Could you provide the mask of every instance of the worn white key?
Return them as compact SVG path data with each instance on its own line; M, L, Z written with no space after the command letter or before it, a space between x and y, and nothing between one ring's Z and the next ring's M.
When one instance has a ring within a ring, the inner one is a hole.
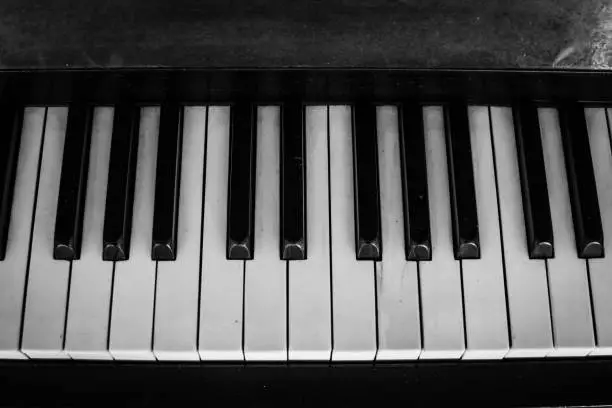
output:
M353 151L351 110L350 106L329 106L329 116L330 180L332 261L333 341L332 360L338 361L349 360L356 360L373 361L376 353L376 316L375 269L373 261L356 261L355 243L353 167Z
M246 360L287 360L286 293L286 282L287 262L280 259L279 248L280 214L279 168L280 136L280 109L276 107L259 107L257 115L257 145L255 200L255 251L253 260L245 261L244 316L244 352Z
M491 114L497 173L499 202L506 275L508 310L510 324L511 348L506 357L545 357L553 348L546 268L545 260L530 260L528 254L521 193L520 176L518 166L512 112L510 108L491 107Z
M329 215L327 110L326 106L305 107L306 141L306 211L308 246L308 256L306 260L298 261L289 261L288 287L289 329L289 360L329 360L331 356L331 302L330 279Z
M469 107L470 134L480 241L481 259L462 261L466 340L466 349L463 359L502 359L508 351L509 343L504 276L500 235L492 144L491 139L488 107Z
M425 107L424 117L428 188L431 223L432 247L432 261L419 262L419 271L420 275L423 341L423 348L420 359L451 359L460 358L465 351L460 263L454 259L451 231L450 204L443 113L442 107Z
M206 173L202 249L202 262L199 345L199 355L202 360L244 360L242 347L243 295L244 260L226 260L227 205L230 127L230 107L210 106L208 110L208 121L206 163Z
M402 205L402 190L399 135L398 126L398 113L396 107L386 106L377 108L378 162L379 168L382 232L382 239L384 243L384 257L376 266L378 313L378 333L379 345L376 360L418 359L421 350L418 265L415 261L406 262L404 246L404 217Z
M199 360L197 349L199 301L202 200L206 131L206 107L185 107L183 121L183 138L180 179L180 191L177 241L178 245L176 261L158 261L157 266L157 288L155 306L154 337L154 353L159 360Z
M115 263L109 345L109 349L114 359L137 360L153 360L152 341L155 277L155 262L151 260L151 249L154 203L154 196L160 108L156 107L146 107L141 109L134 195L132 227L129 260Z
M38 165L44 126L46 108L26 108L24 112L19 154L14 191L5 261L0 262L0 359L11 358L21 359L26 357L19 349L19 339L21 328L21 316L26 275L32 219L37 185Z
M53 259L53 246L56 215L68 109L61 107L53 107L47 109L43 150L32 240L31 255L29 267L21 350L31 358L64 358L68 357L64 350L65 319L70 269L70 262Z
M589 136L589 140L596 182L604 236L604 245L605 257L598 259L589 259L588 262L591 285L594 321L597 335L597 346L590 355L612 355L612 310L612 190L612 156L608 126L611 112L605 109L585 109L585 114Z
M113 108L95 108L92 129L87 187L84 216L81 258L72 262L72 267L69 294L65 349L71 357L77 359L112 359L107 347L113 266L112 262L103 261L101 254L103 229L113 121Z
M591 352L594 347L593 322L591 314L589 286L585 260L578 258L576 250L572 217L562 143L557 113L555 109L540 109L539 114L547 182L549 193L554 240L555 257L548 260L548 274L554 341L554 349L549 356L584 356Z

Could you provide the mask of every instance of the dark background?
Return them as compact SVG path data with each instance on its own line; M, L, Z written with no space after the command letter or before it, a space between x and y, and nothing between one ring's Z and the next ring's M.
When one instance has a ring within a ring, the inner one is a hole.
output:
M607 56L601 45L607 45L604 23L608 13L604 0L286 0L0 0L0 68L41 67L181 66L198 67L311 67L497 67L552 67L555 60L564 50L568 55L553 66L607 68Z

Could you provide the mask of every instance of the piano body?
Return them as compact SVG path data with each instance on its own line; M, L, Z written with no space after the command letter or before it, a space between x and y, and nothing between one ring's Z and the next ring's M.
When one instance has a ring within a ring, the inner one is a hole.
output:
M432 405L447 403L510 405L592 405L612 402L608 384L612 368L612 105L612 83L609 71L532 69L467 69L248 67L180 67L133 67L5 68L0 73L0 381L8 402L71 404L95 394L97 403L135 402L145 404L194 400L239 402L254 405L291 401L300 404L352 404L367 401Z

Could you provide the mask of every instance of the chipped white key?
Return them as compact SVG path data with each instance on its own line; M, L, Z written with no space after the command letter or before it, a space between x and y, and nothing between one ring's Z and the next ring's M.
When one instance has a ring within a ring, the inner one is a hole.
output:
M506 357L544 357L551 351L553 345L545 260L529 260L522 203L520 177L517 158L512 112L510 108L491 107L491 115L495 152L501 225L506 273L507 296L510 331L512 337L511 348Z
M402 205L402 189L399 134L398 127L398 112L396 107L386 106L377 108L378 162L379 166L382 236L384 244L384 257L376 266L378 313L378 333L379 345L376 360L385 360L417 359L421 351L418 264L414 261L406 261L404 246L404 217Z
M198 301L200 281L200 250L203 182L206 133L206 107L185 107L183 119L183 139L181 163L179 208L177 241L178 245L176 261L158 261L157 266L157 276L154 331L154 352L158 360L199 360L197 349L198 321L199 305Z
M449 190L443 112L441 107L425 107L424 118L428 189L431 221L432 249L432 260L419 263L420 272L423 342L423 348L420 359L447 359L460 358L465 351L460 265L454 258L451 233L451 222Z
M353 151L351 110L350 106L329 106L330 185L332 262L333 338L332 360L337 361L353 360L370 361L374 360L376 352L376 302L374 261L356 261L355 244L353 171Z
M22 343L22 351L31 358L64 358L68 357L64 350L65 319L70 269L70 262L53 259L54 232L59 190L68 108L53 107L47 109L43 150L32 240L23 326Z
M289 262L288 286L289 328L289 360L329 360L331 356L331 307L330 274L329 211L327 128L327 106L322 106L305 107L306 141L306 211L308 246L307 260Z
M508 351L509 343L504 276L500 235L492 144L491 139L488 107L475 106L468 109L476 201L477 206L481 257L476 260L462 260L466 340L466 349L463 359L502 359Z
M103 261L101 255L107 184L110 158L110 151L113 122L113 108L96 108L94 112L91 140L88 176L83 228L81 258L72 262L66 329L66 350L73 359L111 359L107 346L113 266L113 262Z
M109 343L109 350L115 359L128 360L155 360L152 349L152 340L155 278L155 262L151 260L151 249L153 218L156 163L160 108L146 107L141 109L134 195L130 256L128 260L115 263L115 268Z
M27 275L27 264L31 232L32 216L35 200L40 151L43 133L46 108L25 108L16 176L5 260L0 263L0 359L11 358L22 359L26 357L19 349L19 339L21 328L21 316L25 284Z
M244 260L226 260L228 178L230 127L230 107L210 106L208 110L208 121L206 163L206 174L202 247L202 263L199 347L200 360L243 360L244 356L242 348L243 284Z
M254 239L255 252L253 260L245 261L244 316L244 352L246 360L287 360L286 293L286 284L287 262L280 259L279 248L280 214L280 162L279 158L280 146L280 109L276 107L259 107L257 114L257 148L256 169Z
M551 211L551 217L554 239L555 257L547 260L548 268L549 291L551 303L552 323L554 338L554 349L548 356L584 356L591 352L594 347L593 324L591 313L589 286L585 260L578 258L575 242L573 224L561 136L557 113L554 109L540 109L539 115L542 137L542 143Z
M601 214L604 237L604 258L588 260L593 304L593 314L597 337L597 346L590 355L612 355L612 320L608 317L612 316L612 196L612 156L608 124L611 117L609 110L592 108L585 111L590 146Z

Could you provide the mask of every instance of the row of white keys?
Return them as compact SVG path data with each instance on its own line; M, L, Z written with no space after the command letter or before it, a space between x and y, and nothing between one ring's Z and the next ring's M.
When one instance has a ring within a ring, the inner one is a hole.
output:
M404 242L402 194L399 133L398 128L398 113L396 107L384 106L378 108L377 118L378 154L383 241L385 245L383 260L376 264L378 327L379 345L376 360L387 360L417 359L421 352L421 336L420 323L418 262L405 260Z
M306 183L308 247L308 259L299 261L289 261L288 276L288 315L289 327L288 340L290 360L329 360L331 356L331 313L329 212L328 161L327 106L310 106L305 108L306 166Z
M109 343L109 351L116 360L155 360L152 350L152 339L155 281L155 261L151 261L151 248L157 149L160 109L156 107L146 107L141 110L134 196L131 245L129 261L115 263Z
M42 146L42 160L23 327L23 352L30 357L110 358L106 345L108 335L110 355L117 359L236 360L247 359L264 360L316 360L360 360L432 358L501 358L507 351L508 339L500 239L495 191L498 187L512 342L508 357L563 355L610 354L612 329L604 318L612 305L606 291L612 284L607 275L609 259L590 260L594 310L592 317L586 262L576 257L558 120L553 109L540 109L540 117L557 257L548 261L548 282L545 262L527 257L518 169L511 113L509 108L491 108L495 163L487 108L469 108L476 193L482 245L482 260L464 261L462 274L451 250L450 225L443 116L440 107L424 107L432 231L433 261L417 263L404 260L397 111L387 106L377 110L384 242L389 243L383 261L375 264L354 259L354 246L352 133L349 107L310 107L306 113L308 214L309 232L324 237L309 249L309 261L284 262L278 259L278 150L280 120L277 107L258 108L256 236L259 256L248 262L243 276L243 261L230 261L209 252L225 246L226 181L218 183L218 174L226 174L229 154L229 107L185 108L181 186L182 193L179 222L179 239L183 244L182 262L160 262L155 283L155 262L150 260L150 240L159 108L143 108L138 158L131 260L117 263L111 299L112 262L102 262L96 249L101 237L112 125L112 108L96 108L93 128L82 258L72 263L52 260L51 251L67 112L65 108L50 108L43 125L44 109L26 109L15 197L13 225L28 223L33 206L38 154ZM608 172L612 164L604 109L586 111L604 228L607 220ZM3 293L1 301L8 305L0 316L9 329L0 334L1 355L18 357L21 304L18 287L27 274L13 266L4 286L18 288L13 298ZM3 267L27 261L27 245L14 238L16 252L8 251ZM244 340L242 336L242 290L245 296ZM594 350L593 317L597 327L598 347ZM328 173L331 180L331 207L327 195ZM21 228L23 241L28 241L29 228ZM327 137L330 145L330 162L327 170ZM200 249L202 253L202 280L200 285ZM107 313L112 305L110 332ZM203 203L204 168L207 179ZM332 264L330 293L330 238Z
M202 209L204 164L206 135L206 107L185 107L183 114L183 127L179 206L178 229L177 239L180 245L176 260L167 262L161 260L157 264L157 275L154 318L154 353L158 360L199 360L197 344L200 276L201 224Z
M550 353L553 347L546 267L545 260L531 260L528 255L522 205L521 189L512 112L510 108L491 107L491 117L494 141L501 226L506 273L507 297L510 333L512 337L511 348L506 357L543 357Z
M422 346L421 359L443 359L460 358L465 350L463 312L460 265L454 258L451 234L451 222L449 190L443 112L441 107L424 107L425 140L431 229L432 261L419 262L419 268L421 291Z
M601 108L589 108L585 110L592 159L604 234L605 257L600 259L589 259L588 263L590 278L594 321L597 338L597 346L590 355L612 355L612 349L612 303L612 185L612 153L610 145L609 124L611 111Z
M347 106L329 106L329 129L331 229L332 279L331 285L333 306L332 311L333 345L332 361L356 361L363 360L370 361L374 359L377 347L376 328L376 317L375 266L374 262L356 260L355 250L354 219L353 154L351 108Z
M107 184L109 167L113 117L113 108L95 108L91 139L88 176L83 229L81 259L72 261L72 269L70 282L66 330L65 349L71 358L94 359L111 359L107 348L109 315L112 286L113 263L104 261L100 255L104 220Z
M7 358L26 358L21 352L19 346L24 288L27 277L27 264L30 245L30 237L32 218L35 201L40 153L45 125L46 108L26 108L24 114L19 156L14 191L11 219L9 228L7 248L5 260L0 263L0 359Z
M201 360L244 360L243 345L242 347L244 260L226 260L226 250L227 206L228 178L223 175L228 175L230 128L230 107L212 107L208 107L208 123L206 157L206 174L202 247L202 267L200 305L199 353Z
M472 155L472 163L474 174L476 202L478 215L481 257L477 260L462 260L462 270L466 339L466 349L463 359L501 359L508 353L509 344L504 275L502 257L502 247L500 237L494 166L488 107L475 106L468 109Z
M554 336L554 348L549 356L584 356L591 352L594 347L593 324L591 313L589 285L585 260L578 258L576 250L570 202L559 123L556 110L549 108L539 110L539 115L545 164L551 211L551 217L555 242L555 257L547 260L553 332Z
M64 107L49 107L47 111L42 157L33 232L31 240L31 253L25 297L25 309L22 332L22 350L29 358L68 358L64 348L64 334L67 297L70 273L70 262L54 260L52 256L55 223L68 110Z

